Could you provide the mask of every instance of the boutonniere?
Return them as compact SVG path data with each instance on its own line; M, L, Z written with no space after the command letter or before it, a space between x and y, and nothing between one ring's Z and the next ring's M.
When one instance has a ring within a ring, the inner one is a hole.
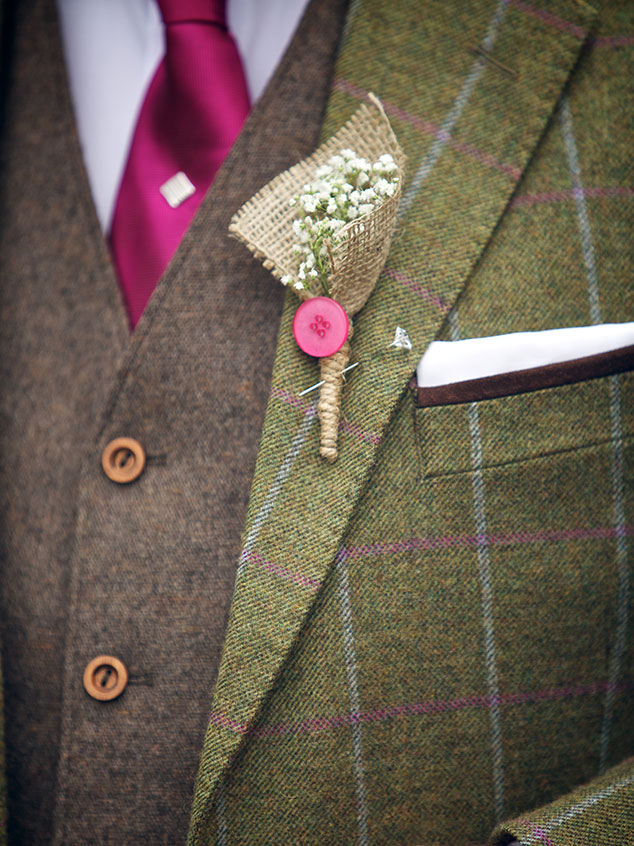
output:
M353 330L352 319L369 299L387 257L395 225L402 186L405 159L379 100L370 94L370 105L364 104L340 130L308 157L270 181L235 214L229 228L282 284L289 286L301 301L293 322L293 332L300 349L319 360L321 384L318 411L321 427L320 455L333 462L337 455L337 437L344 372L350 360L350 340Z

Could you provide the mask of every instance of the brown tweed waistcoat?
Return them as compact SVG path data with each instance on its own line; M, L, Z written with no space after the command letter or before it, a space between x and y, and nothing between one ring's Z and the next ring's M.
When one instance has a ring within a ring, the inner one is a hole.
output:
M194 781L232 593L240 537L267 398L282 297L280 288L226 232L231 214L268 179L311 151L317 142L346 0L313 0L275 76L254 110L157 290L134 336L130 338L117 284L92 203L75 130L53 0L29 0L6 17L13 41L3 146L0 253L2 340L0 467L2 559L1 619L5 690L10 843L177 843L185 840ZM116 486L103 475L97 443L122 435L137 438L147 451L146 487ZM131 676L125 697L105 705L89 698L82 689L82 669L91 658L104 652L122 658Z

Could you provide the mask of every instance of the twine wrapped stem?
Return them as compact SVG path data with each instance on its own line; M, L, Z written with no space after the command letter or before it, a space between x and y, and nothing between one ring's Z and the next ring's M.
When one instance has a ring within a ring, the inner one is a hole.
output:
M351 350L349 342L353 331L351 322L347 340L338 352L330 356L319 359L320 371L320 378L325 383L321 386L318 407L318 414L321 428L320 439L320 455L332 463L337 457L337 439L340 415L341 396L344 378L343 371L349 363Z

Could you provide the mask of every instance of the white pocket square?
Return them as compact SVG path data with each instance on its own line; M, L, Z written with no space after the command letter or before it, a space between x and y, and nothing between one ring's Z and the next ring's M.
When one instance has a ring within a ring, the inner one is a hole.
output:
M430 344L417 367L417 382L419 387L434 387L477 379L569 361L623 348L634 344L634 322L517 333L456 341L435 341Z

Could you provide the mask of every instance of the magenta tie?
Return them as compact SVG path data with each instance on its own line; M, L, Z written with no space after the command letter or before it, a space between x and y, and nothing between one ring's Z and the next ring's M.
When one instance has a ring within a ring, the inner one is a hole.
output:
M166 53L151 82L141 109L116 203L110 239L114 259L132 327L136 326L157 282L171 259L213 179L238 134L249 111L249 101L244 74L237 48L226 26L224 0L157 0L166 30Z

